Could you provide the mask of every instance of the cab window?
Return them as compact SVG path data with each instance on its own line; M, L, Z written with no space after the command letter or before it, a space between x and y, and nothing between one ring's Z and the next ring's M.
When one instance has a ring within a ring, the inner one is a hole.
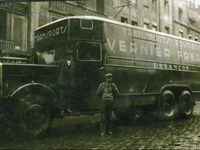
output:
M102 57L101 50L101 45L100 43L90 42L79 42L78 45L77 56L79 61L101 61Z

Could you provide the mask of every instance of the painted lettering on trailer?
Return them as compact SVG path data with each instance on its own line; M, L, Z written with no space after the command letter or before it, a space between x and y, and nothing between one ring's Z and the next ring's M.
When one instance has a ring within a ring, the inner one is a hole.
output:
M45 32L41 33L37 35L35 35L35 41L37 42L48 39L52 37L54 37L62 35L66 33L67 29L67 25L65 25L55 28L52 29Z
M190 63L188 62L195 63L200 63L200 49L199 50L197 46L195 48L194 44L180 43L180 51L178 47L177 46L177 50L174 53L174 49L170 49L170 48L168 45L170 44L168 40L165 41L163 38L163 42L167 43L169 44L158 43L157 45L156 43L150 44L145 44L141 42L139 44L133 40L128 42L124 40L120 39L121 40L108 38L106 39L108 48L109 49L111 50L113 54L116 54L120 52L129 54L141 55L148 59L149 55L150 56L162 59L171 59L175 58L179 60L179 62L182 61L186 63ZM200 48L200 46L198 44L199 48ZM177 41L174 42L177 43ZM190 50L192 49L193 51Z
M158 63L154 63L154 69L169 70L185 71L189 71L189 69L190 71L189 66L183 65L172 64Z

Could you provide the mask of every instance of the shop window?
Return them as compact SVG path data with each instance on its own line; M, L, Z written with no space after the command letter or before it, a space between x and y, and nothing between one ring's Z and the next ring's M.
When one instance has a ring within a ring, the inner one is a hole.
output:
M27 32L26 28L27 29L25 17L23 16L13 14L12 17L12 24L11 28L12 26L11 30L12 28L11 32L12 34L11 39L14 43L15 44L14 47L16 50L25 50L26 48L26 38Z
M6 21L7 23L6 19L7 21L6 16L6 12L2 11L0 11L0 17L1 21L0 26L0 40L6 40Z

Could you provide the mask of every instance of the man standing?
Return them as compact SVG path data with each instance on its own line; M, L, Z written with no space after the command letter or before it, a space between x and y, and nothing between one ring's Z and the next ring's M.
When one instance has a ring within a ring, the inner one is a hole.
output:
M62 111L61 112L61 116L65 115L64 114L64 113L71 114L74 112L71 109L71 104L70 99L73 91L72 89L73 87L72 82L73 77L71 76L72 70L72 66L67 64L67 62L66 58L62 59L61 59L59 63L58 76L57 85L58 83L58 90L61 102L60 103Z
M119 95L119 92L117 86L113 83L112 82L112 75L113 74L109 73L105 75L105 82L102 82L99 86L97 90L97 96L101 101L101 119L100 123L101 133L102 136L106 134L106 133L112 135L111 127L112 125L111 119L112 115L114 99Z

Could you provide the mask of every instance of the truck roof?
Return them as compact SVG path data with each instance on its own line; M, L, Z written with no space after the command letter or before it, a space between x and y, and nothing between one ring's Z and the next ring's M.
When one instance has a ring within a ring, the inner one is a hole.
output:
M155 34L164 36L177 39L181 40L186 41L197 44L200 44L199 42L191 40L184 38L183 38L169 34L168 34L161 32L151 30L142 28L137 26L132 26L134 25L127 24L114 20L106 18L94 16L71 16L69 17L65 17L54 21L46 24L37 28L35 31L40 30L42 28L44 28L48 26L59 22L64 20L73 19L87 19L101 21L110 23L115 24L129 28L132 28L148 32Z

